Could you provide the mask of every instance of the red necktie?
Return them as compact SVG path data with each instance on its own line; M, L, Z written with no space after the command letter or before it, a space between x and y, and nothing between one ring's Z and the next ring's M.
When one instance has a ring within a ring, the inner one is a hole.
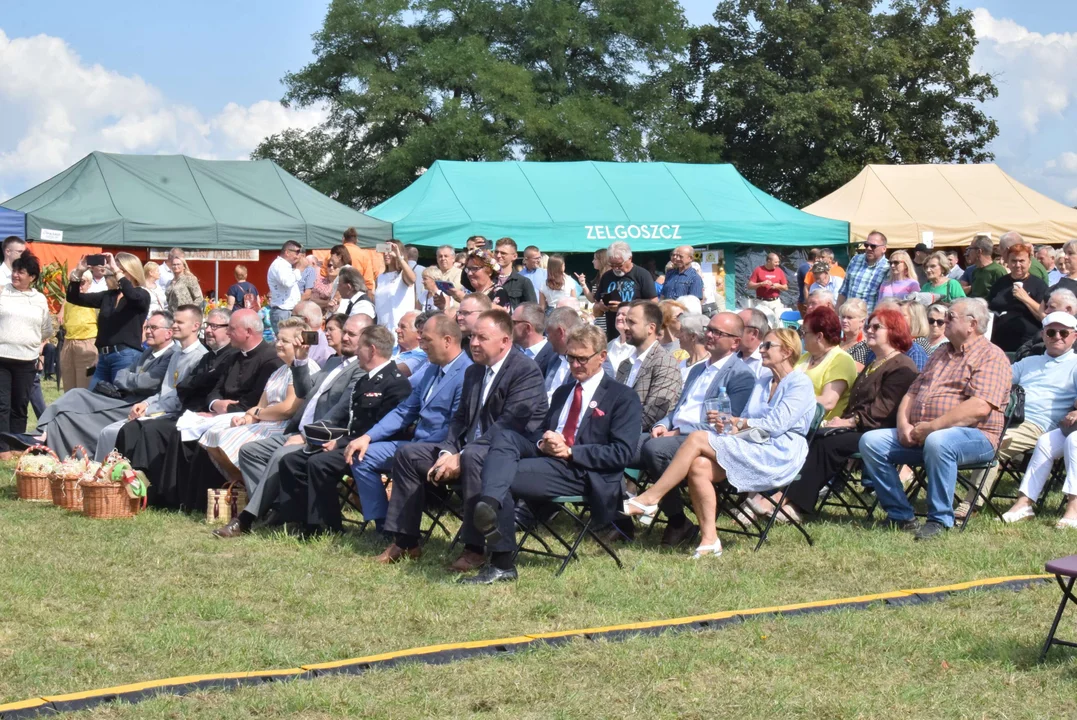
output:
M581 384L577 382L574 389L572 403L570 407L567 419L562 433L566 444L570 447L574 445L576 433L582 408L583 389Z

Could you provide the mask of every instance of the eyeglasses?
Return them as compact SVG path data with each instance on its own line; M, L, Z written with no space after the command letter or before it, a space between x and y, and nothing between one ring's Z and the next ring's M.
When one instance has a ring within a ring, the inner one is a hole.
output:
M145 328L148 331L167 330L171 330L171 327L162 326L146 325Z
M466 317L472 314L478 314L482 311L464 311L458 309L456 315Z
M955 320L959 317L974 317L969 314L962 316L956 314L951 311L948 311L945 316L947 321Z
M868 325L866 329L872 332L876 332L882 329L887 329L887 327L881 323L875 322L877 323L872 323Z
M206 325L209 329L216 330L224 329L229 327L228 323L211 323L207 322Z
M726 332L716 328L707 327L704 331L707 334L712 335L716 335L720 337L724 337L734 339L739 339L740 336Z
M1064 340L1068 339L1068 338L1072 333L1072 331L1068 329L1063 329L1059 330L1055 329L1046 329L1045 334L1048 338L1052 338L1059 337Z
M465 272L470 273L477 272L483 268L483 266L465 266Z
M600 350L588 356L566 355L566 358L570 364L584 365L603 351Z
M928 323L933 326L945 326L945 319L933 319L929 318Z

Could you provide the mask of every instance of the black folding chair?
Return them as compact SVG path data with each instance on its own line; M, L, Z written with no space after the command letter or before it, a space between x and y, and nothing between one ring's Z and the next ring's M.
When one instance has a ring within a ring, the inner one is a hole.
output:
M349 516L347 511L350 509L362 517L362 509L358 501L358 495L354 479L349 472L340 478L338 487L341 503L341 516L342 522L356 527L360 535L364 533L368 524L367 519L359 520Z
M732 520L734 525L718 523L717 532L759 538L754 551L759 549L766 540L779 514L802 534L810 547L814 544L810 535L802 523L785 511L786 500L783 490L790 484L800 479L799 472L787 485L758 493L774 504L774 510L764 519L744 512L741 507L751 493L738 491L726 481L715 486L718 519L724 516ZM822 406L817 404L814 417L806 437L808 443L810 444L826 412ZM778 493L782 493L781 498L775 502L774 497Z
M588 536L595 540L616 563L619 568L623 568L623 564L614 549L601 538L594 530L588 499L583 496L558 496L548 502L557 509L552 516L535 513L535 522L528 527L523 528L523 533L518 542L515 556L526 553L558 559L563 561L555 576L560 576L572 559L578 559L578 549L584 538ZM572 520L575 535L567 539L553 528L554 519L562 515ZM541 526L564 549L564 553L555 550L536 533ZM527 548L526 544L529 538L533 538L542 545L542 549Z
M1073 592L1074 585L1077 580L1077 555L1072 555L1049 562L1045 564L1045 571L1054 574L1057 582L1062 591L1063 595L1055 615L1052 625L1040 654L1038 662L1042 663L1052 645L1056 645L1077 648L1077 643L1069 641L1056 639L1055 635L1059 624L1068 603L1072 602L1077 605L1077 597Z
M848 460L828 482L824 488L815 510L817 515L824 507L836 507L845 510L850 517L857 511L863 511L870 520L878 504L878 499L864 489L861 480L863 468L861 455L857 452L852 454ZM858 484L861 489L857 489Z

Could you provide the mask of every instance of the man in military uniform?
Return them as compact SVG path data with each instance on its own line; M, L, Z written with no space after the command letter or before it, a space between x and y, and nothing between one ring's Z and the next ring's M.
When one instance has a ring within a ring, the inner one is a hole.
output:
M341 477L350 472L350 465L344 460L345 449L351 441L363 435L411 393L410 383L391 361L394 342L392 334L383 326L370 326L361 331L357 356L360 366L367 374L356 385L351 398L351 417L348 428L348 435L325 444L322 451L312 454L303 451L285 455L280 464L280 512L282 521L303 524L308 534L325 530L338 531L342 529L340 502L337 484Z

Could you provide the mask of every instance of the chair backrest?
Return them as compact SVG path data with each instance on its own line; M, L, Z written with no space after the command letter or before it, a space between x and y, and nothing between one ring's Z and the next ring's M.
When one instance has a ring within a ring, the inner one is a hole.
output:
M1016 384L1012 385L1008 403L1004 413L1004 422L1003 433L1011 427L1024 421L1025 392L1022 386Z
M819 428L824 417L827 411L822 405L817 403L813 420L806 438L809 446Z

